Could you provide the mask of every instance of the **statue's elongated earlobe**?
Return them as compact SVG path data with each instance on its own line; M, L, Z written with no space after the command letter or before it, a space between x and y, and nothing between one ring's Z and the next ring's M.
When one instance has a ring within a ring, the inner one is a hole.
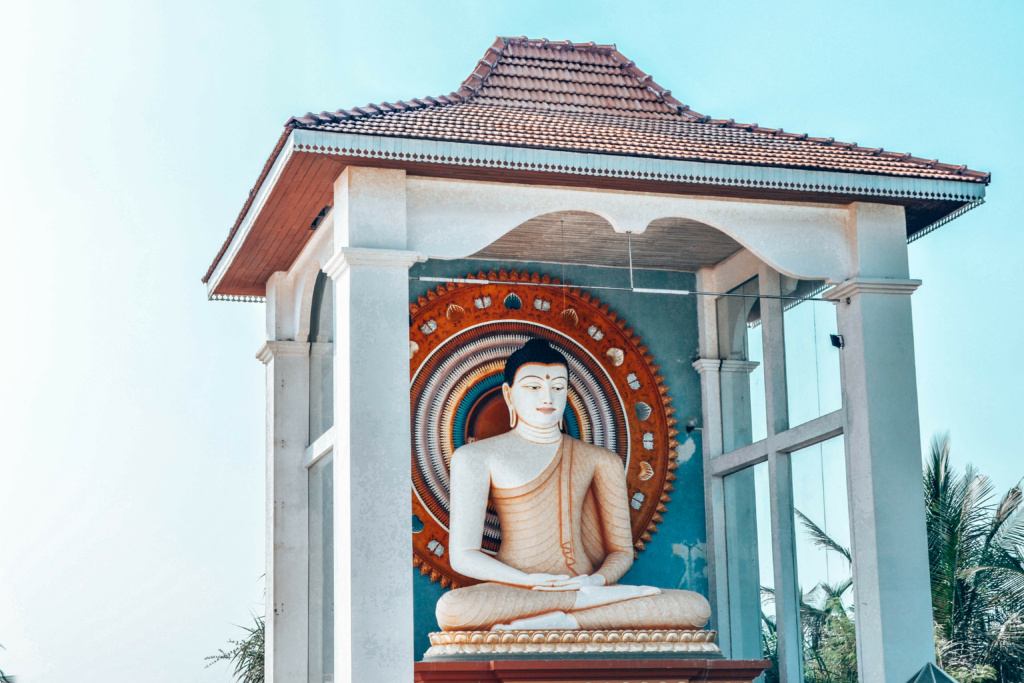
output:
M511 399L511 389L508 383L504 383L502 386L502 394L510 413L510 426L513 430L515 428L518 420L518 417Z

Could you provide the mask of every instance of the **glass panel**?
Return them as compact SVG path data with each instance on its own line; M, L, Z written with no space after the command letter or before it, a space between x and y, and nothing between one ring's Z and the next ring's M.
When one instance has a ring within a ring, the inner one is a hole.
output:
M797 574L803 598L802 617L805 675L806 681L830 681L856 683L856 644L854 626L854 595L850 554L850 533L846 478L844 438L840 436L791 454L796 531Z
M766 436L766 420L762 339L760 321L759 284L757 276L729 292L753 296L723 296L716 301L717 313L719 352L722 363L720 376L723 437L723 452L728 452L762 439Z
M334 320L334 282L322 271L318 276L314 286L312 305L310 331L309 428L309 443L311 444L333 425L333 342Z
M774 635L775 612L773 599L774 579L768 471L766 462L726 476L723 481L726 515L726 549L730 615L730 657L734 659L760 659L770 654Z
M328 454L309 468L308 474L309 496L309 544L308 677L309 683L329 683L333 681L334 661L333 652L334 648L333 531L333 454Z
M839 349L833 346L830 335L838 335L836 305L826 302L803 301L787 304L783 314L785 357L789 423L791 428L841 408L842 404ZM782 294L786 296L809 296L824 286L824 281L797 280L781 275Z

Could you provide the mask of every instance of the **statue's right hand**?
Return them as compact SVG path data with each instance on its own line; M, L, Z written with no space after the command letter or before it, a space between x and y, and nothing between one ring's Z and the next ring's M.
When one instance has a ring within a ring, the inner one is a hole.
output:
M570 590L575 590L579 587L569 587L573 582L574 577L567 575L556 575L544 573L533 573L527 575L527 585L534 590L547 591Z

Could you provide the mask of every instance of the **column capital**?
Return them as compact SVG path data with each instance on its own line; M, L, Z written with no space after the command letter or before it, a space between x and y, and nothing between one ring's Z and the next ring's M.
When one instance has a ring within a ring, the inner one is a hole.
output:
M910 279L866 278L852 278L835 286L824 294L825 298L845 299L862 294L900 295L909 296L922 284L922 280Z
M265 364L269 363L271 359L281 356L297 356L304 357L309 355L309 343L305 342L287 341L267 341L259 350L256 355L256 358Z
M332 279L336 280L351 267L394 268L402 268L407 269L416 263L426 260L419 252L399 250L350 247L344 247L328 260L323 269Z
M712 359L700 358L692 363L692 367L701 375L705 374L706 372L719 370L722 364L721 359Z
M333 342L314 342L309 345L310 347L309 355L312 357L325 357L332 356L334 351L334 346Z
M761 364L757 361L735 360L725 359L721 361L721 366L720 371L724 373L729 372L749 375Z

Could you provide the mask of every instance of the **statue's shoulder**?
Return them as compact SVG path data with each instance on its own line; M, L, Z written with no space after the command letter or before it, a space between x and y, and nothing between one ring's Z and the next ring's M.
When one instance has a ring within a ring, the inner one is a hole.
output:
M452 456L452 463L458 461L465 464L482 465L487 465L493 456L500 453L508 440L505 434L468 443L455 450Z
M611 464L621 467L622 461L618 454L605 448L577 439L570 437L573 444L573 457L592 461L596 464Z
M479 460L485 458L491 449L485 447L481 447L480 442L470 442L458 448L453 452L452 461L462 461Z

